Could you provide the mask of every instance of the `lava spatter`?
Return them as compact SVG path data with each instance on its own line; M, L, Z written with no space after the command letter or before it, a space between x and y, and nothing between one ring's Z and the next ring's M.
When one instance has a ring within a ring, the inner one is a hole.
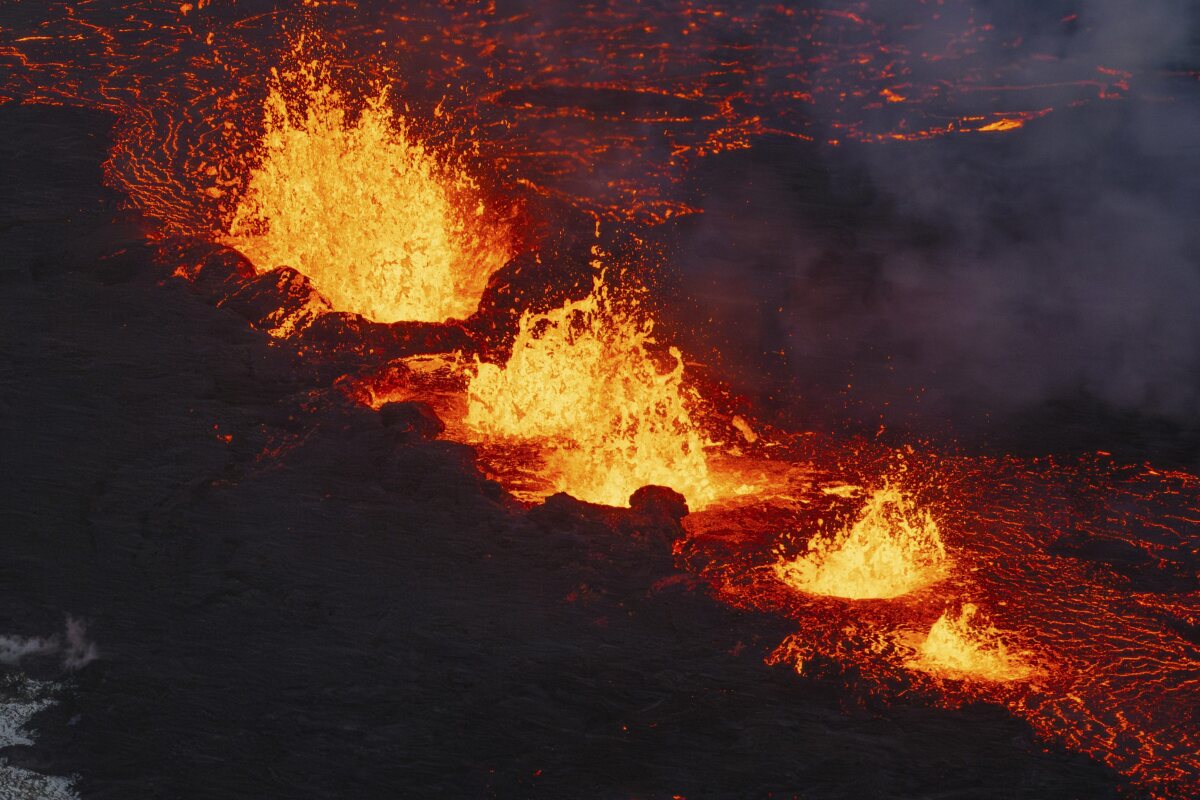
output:
M952 677L969 677L1001 682L1021 679L1030 675L1031 669L1005 641L1001 632L993 625L984 621L978 607L972 603L963 603L956 614L948 610L936 620L917 649L917 656L912 663L915 668Z

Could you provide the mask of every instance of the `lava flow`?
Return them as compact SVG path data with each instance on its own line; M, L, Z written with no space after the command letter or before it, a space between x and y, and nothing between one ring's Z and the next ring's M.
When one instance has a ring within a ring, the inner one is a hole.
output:
M981 700L1002 705L1045 737L1106 762L1154 797L1187 797L1200 776L1200 739L1194 723L1196 689L1200 688L1200 652L1195 645L1200 596L1195 590L1195 543L1200 524L1200 485L1194 476L1136 467L1116 468L1102 460L1075 463L905 455L906 476L922 475L919 503L935 520L947 556L942 579L886 600L847 600L844 587L820 594L795 584L786 562L779 562L780 530L813 530L821 518L845 519L849 531L864 515L837 468L820 466L837 453L837 444L809 441L803 449L776 457L810 461L810 472L792 482L789 501L762 499L742 507L705 509L684 519L690 535L677 549L687 564L712 581L720 595L733 605L788 617L798 628L768 659L806 673L853 671L865 681L864 692L894 697L898 686L950 705ZM862 536L878 548L906 536L902 518ZM879 469L888 459L874 454L859 469Z
M111 110L120 120L108 177L140 209L172 233L207 234L221 221L220 204L208 194L215 169L224 182L240 180L240 166L226 173L229 154L246 155L259 146L264 77L280 63L281 31L306 29L315 17L347 47L338 59L372 74L394 62L406 65L391 76L419 119L437 118L440 128L424 138L434 146L469 139L480 146L478 158L512 190L571 204L614 218L658 221L703 210L701 200L683 186L683 176L699 162L779 136L840 146L848 142L899 142L962 135L1002 136L1064 109L1120 100L1133 90L1139 75L1074 54L1046 53L1036 38L1008 40L963 0L907 4L901 36L886 21L896 10L871 0L841 0L812 9L780 4L734 5L702 0L563 5L553 14L532 14L493 3L459 4L441 0L412 0L401 15L383 3L303 3L262 13L250 4L81 3L50 0L21 7L22 22L0 33L0 98ZM1079 24L1073 14L1055 23L1066 29Z
M401 320L432 321L466 317L475 312L489 277L511 256L507 227L488 214L477 186L459 166L442 159L418 141L405 119L392 113L387 90L381 90L352 117L347 98L332 86L328 66L314 59L284 72L276 71L265 105L265 130L260 152L245 189L230 212L224 241L243 252L260 269L291 265L307 276L336 309L358 313L381 323Z

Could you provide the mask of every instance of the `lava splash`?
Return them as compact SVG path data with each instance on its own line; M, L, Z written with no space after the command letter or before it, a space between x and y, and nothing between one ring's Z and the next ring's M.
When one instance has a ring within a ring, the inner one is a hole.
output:
M982 678L994 681L1010 681L1027 677L1031 670L1009 647L996 627L982 621L978 606L964 602L956 615L947 611L934 622L918 649L919 657L911 663L914 668L931 672Z

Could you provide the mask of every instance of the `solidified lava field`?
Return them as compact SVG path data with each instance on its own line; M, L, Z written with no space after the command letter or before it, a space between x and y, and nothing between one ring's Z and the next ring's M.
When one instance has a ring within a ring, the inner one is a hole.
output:
M1200 22L1186 4L1152 0L1134 16L1110 2L743 3L111 2L0 5L0 538L0 798L465 797L528 798L1193 798L1200 790L1200 237L1191 222L1200 206Z

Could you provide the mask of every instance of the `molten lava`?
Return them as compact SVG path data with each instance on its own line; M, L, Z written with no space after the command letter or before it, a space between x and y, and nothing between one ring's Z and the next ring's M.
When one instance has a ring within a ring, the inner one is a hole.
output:
M261 270L290 265L307 275L335 309L359 313L375 321L435 321L467 317L475 311L489 277L511 256L507 227L489 217L477 186L461 168L443 159L419 142L405 118L394 118L385 88L351 115L347 98L331 85L327 66L312 60L293 70L276 73L265 104L265 134L245 189L228 215L226 243L242 251Z
M694 506L701 506L716 498L704 451L705 440L691 413L697 396L684 384L684 367L680 352L672 346L663 353L653 336L653 324L634 297L617 297L603 279L597 279L590 296L544 313L524 313L510 358L504 366L480 362L469 382L466 424L484 436L542 440L547 444L546 467L556 487L587 501L624 506L632 492L646 484L667 485L683 493Z
M931 672L996 681L1017 680L1028 676L1032 670L1009 649L995 626L980 620L977 605L965 602L956 616L946 612L934 623L918 649L918 657L913 663L914 667Z
M886 454L860 444L859 461L829 457L840 445L810 436L803 449L774 458L814 457L807 491L799 474L787 501L770 499L757 508L732 508L716 504L684 518L690 538L677 546L681 557L712 582L720 596L738 607L786 616L797 625L768 660L820 675L829 661L853 666L859 679L886 693L898 686L927 691L949 705L979 701L1000 704L1043 737L1095 758L1130 778L1149 798L1191 797L1200 772L1195 716L1200 670L1196 641L1200 596L1195 589L1195 544L1200 517L1200 478L1133 465L1117 466L1105 457L1060 463L1053 459L954 457L930 453L905 455L907 482L941 487L944 518L939 534L953 555L953 566L937 584L885 602L844 603L780 581L779 568L761 569L777 560L777 531L790 521L804 527L831 502L830 483L839 485L886 461ZM958 608L963 597L987 611L993 622L981 621L984 612Z
M1063 53L1053 56L1055 83L1030 79L1048 57L1034 38L1014 40L970 14L967 0L911 4L911 30L935 46L913 49L895 37L886 3L867 0L802 9L786 4L727 4L682 0L660 3L564 4L557 15L515 13L493 5L414 1L402 16L387 4L303 3L261 14L252 4L206 4L173 15L151 3L46 3L27 3L0 32L0 101L78 105L110 111L118 121L106 178L167 234L206 235L216 228L262 270L286 263L307 274L334 306L380 320L438 320L472 313L489 274L509 256L508 233L461 165L441 156L468 135L508 188L613 218L655 221L700 210L703 199L687 186L699 162L780 136L830 144L915 141L962 135L1009 136L1045 116L1127 95L1136 76ZM805 436L762 467L788 484L737 508L710 507L685 519L687 563L734 605L789 616L799 632L793 656L846 663L878 687L932 680L947 698L998 702L1043 736L1107 763L1156 797L1194 796L1200 775L1196 704L1200 682L1200 593L1196 590L1200 479L1136 466L939 456L924 468L947 490L943 530L892 488L875 494L852 525L765 571L779 529L813 530L808 511L849 497L870 468L843 471L854 444ZM504 365L478 364L470 378L469 422L484 439L546 446L545 464L509 463L585 499L621 504L642 483L671 484L700 509L718 494L678 352L657 348L644 314L600 284L589 298L522 319L512 358ZM269 87L262 140L255 136L263 78L276 59L277 34L310 14L348 44L344 62L359 66L396 53L405 60L403 92L418 107L444 109L442 138L393 113L382 91L362 104L349 98L317 63L277 74ZM943 615L913 649L893 647L899 635L961 597L972 597L1012 630L1001 609L1018 609L1022 640L1054 669L1037 688L1015 679L1031 668L971 606ZM396 368L360 388L364 404L451 396L452 389ZM270 331L283 336L328 307L304 306L269 317ZM958 36L935 36L949 17L963 20ZM732 423L748 445L758 436L745 420ZM901 600L850 604L828 596ZM942 535L953 546L955 570L948 570ZM942 674L990 679L940 682Z
M903 595L934 582L945 574L946 554L937 525L927 511L918 511L911 500L895 486L886 485L873 493L852 525L832 537L815 536L809 541L807 553L790 560L782 559L774 566L777 577L788 585L809 593L856 599L889 598Z

